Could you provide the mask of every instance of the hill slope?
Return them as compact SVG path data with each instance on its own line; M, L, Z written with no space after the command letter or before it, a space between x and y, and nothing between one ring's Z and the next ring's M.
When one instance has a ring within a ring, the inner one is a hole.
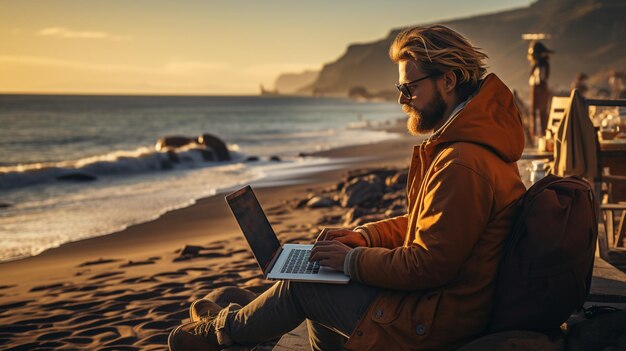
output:
M490 57L488 62L489 70L496 73L513 89L526 90L529 67L526 57L528 42L521 39L522 33L551 33L552 39L545 41L546 45L556 52L551 58L551 85L556 88L568 88L577 72L585 72L591 75L604 76L609 69L626 69L626 0L540 0L527 7L503 12L447 21L442 23L464 34L476 45L484 49ZM393 89L393 85L397 80L397 69L387 56L388 47L401 29L395 29L385 38L374 42L350 45L344 54L335 61L324 65L316 81L308 87L307 91L333 95L345 95L351 87L362 86L372 92L378 92Z

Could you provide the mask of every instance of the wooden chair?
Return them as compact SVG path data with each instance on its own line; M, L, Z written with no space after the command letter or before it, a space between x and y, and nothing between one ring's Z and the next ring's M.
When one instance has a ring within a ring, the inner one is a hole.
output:
M565 114L565 110L569 107L570 103L570 97L560 97L554 96L551 102L550 111L547 124L547 129L552 133L552 137L555 136L561 122L564 118Z
M596 193L600 202L606 202L600 204L600 216L599 220L602 221L604 232L599 232L598 245L600 256L611 263L620 264L626 264L626 251L624 247L626 244L626 202L622 201L619 197L615 197L612 190L614 186L624 186L626 183L626 175L620 174L604 174L603 169L610 161L602 154L599 142L597 139L598 171L598 175L596 181ZM626 100L609 100L587 99L587 106L626 106ZM603 189L606 189L606 194L602 194Z
M626 203L619 203L615 204L601 204L601 211L602 219L606 235L606 246L604 249L610 250L614 248L623 247L626 236Z

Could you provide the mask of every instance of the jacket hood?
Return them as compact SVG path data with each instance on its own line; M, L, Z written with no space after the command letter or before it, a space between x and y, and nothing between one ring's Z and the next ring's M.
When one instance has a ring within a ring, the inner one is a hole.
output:
M515 103L513 95L509 89L493 72L485 77L477 93L457 115L452 117L442 128L425 141L425 148L430 149L445 143L458 142L469 142L485 146L491 149L501 158L507 162L514 162L520 159L524 148L524 138L522 122L519 111Z

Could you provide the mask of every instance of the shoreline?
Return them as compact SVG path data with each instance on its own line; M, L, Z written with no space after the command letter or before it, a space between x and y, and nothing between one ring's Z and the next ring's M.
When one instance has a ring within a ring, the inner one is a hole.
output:
M0 270L7 281L14 277L18 281L26 282L36 277L30 276L24 279L22 274L13 274L24 269L29 273L42 278L51 276L42 273L48 271L53 267L60 268L84 259L88 256L106 256L107 251L115 252L115 255L126 255L130 258L150 252L156 254L160 252L165 245L197 244L210 238L214 242L234 232L240 232L222 197L233 189L224 189L211 196L198 199L191 205L168 211L149 221L130 225L122 230L99 236L65 243L53 248L47 249L36 255L0 262ZM288 194L302 193L315 186L322 186L339 180L342 174L352 169L385 165L400 166L402 154L405 154L407 168L413 145L421 140L408 135L401 122L394 126L384 126L386 132L398 134L398 137L370 144L351 145L310 153L309 156L329 158L330 170L314 170L303 175L286 176L279 180L264 178L251 182L264 208L276 205L274 199L276 192ZM198 221L203 222L215 222L211 227L224 227L215 233L207 235L203 238L200 228L193 224ZM154 238L148 238L147 232L157 233ZM33 267L40 265L47 267L44 271ZM168 229L173 234L167 234Z
M7 247L3 249L0 264L36 257L45 252L73 242L114 234L133 226L153 221L170 212L191 206L201 200L236 188L237 184L250 183L269 183L280 186L282 178L287 183L309 173L315 173L331 167L343 167L340 160L317 156L318 151L301 155L318 157L291 157L285 162L274 162L268 158L258 162L249 162L245 160L245 154L233 163L210 165L196 168L190 167L177 170L184 177L195 180L184 183L178 181L174 173L153 174L149 173L141 173L129 180L129 184L135 184L133 189L141 189L146 186L152 187L152 200L145 205L136 199L144 198L141 190L131 190L130 198L125 199L109 186L109 190L113 195L105 199L99 206L85 201L88 207L97 211L100 205L103 212L98 216L94 216L84 210L80 203L73 206L65 206L68 216L63 215L63 206L46 216L36 215L22 223L36 223L43 227L43 232L38 235L26 225L19 225L12 230L16 233L25 234L23 242L18 246L20 235L14 243L8 242ZM382 141L392 140L400 135L388 127L393 120L362 127L366 131L383 132L387 134ZM104 183L99 182L86 190L90 195L101 196L96 192L110 180L105 179ZM19 209L14 212L8 212L8 216L16 216L15 223L20 224L19 216L23 216ZM241 174L231 177L228 168L243 169ZM352 139L352 144L337 147L358 147ZM122 208L128 208L132 212L121 212ZM9 240L10 236L7 230L5 240ZM105 220L98 223L97 217ZM53 229L46 231L46 225ZM378 142L378 138L374 137L374 142ZM141 179L148 179L144 183ZM64 196L69 195L61 192Z
M223 301L239 301L236 297L258 295L274 283L265 279L221 193L197 201L194 205L166 213L156 220L131 226L120 232L65 244L32 257L0 263L0 273L3 279L0 285L0 345L17 350L43 349L118 350L164 350L171 330L189 318L188 311L190 303L211 293ZM335 205L328 208L315 208L299 205L313 194L332 197L337 195L338 184L344 182L349 172L365 173L382 167L407 168L412 154L412 146L420 140L407 136L378 143L344 147L314 153L320 157L327 157L341 166L299 176L297 183L290 183L280 178L282 185L260 184L255 187L255 192L281 243L312 243L322 227L348 226L351 209ZM383 216L387 208L381 204L378 214Z

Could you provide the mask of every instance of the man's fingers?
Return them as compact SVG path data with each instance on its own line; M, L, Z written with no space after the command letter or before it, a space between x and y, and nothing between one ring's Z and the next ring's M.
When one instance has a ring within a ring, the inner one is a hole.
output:
M326 232L322 231L318 236L316 239L316 242L327 240L328 232Z
M313 247L312 252L323 251L331 251L341 247L345 246L345 244L335 240L331 241L324 241L316 243Z
M315 260L314 258L320 254L325 253L336 251L335 246L336 245L318 245L316 244L311 251L310 260Z
M326 240L331 240L334 238L340 237L348 235L352 232L351 230L343 229L339 229L335 230L332 230L327 232L326 235Z
M321 252L317 251L319 252L312 252L309 258L309 261L313 262L316 261L322 261L329 258L331 256L330 251L326 252Z
M359 233L352 230L344 229L339 229L337 230L328 231L324 237L324 241L337 241L345 244L351 247L367 246L365 239L362 234ZM319 238L317 242L320 242Z
M320 233L316 239L316 241L332 240L335 234L339 233L340 232L344 232L348 230L346 229L325 229L320 232Z
M337 252L341 250L339 250L344 244L334 241L328 241L316 243L312 250L311 249L310 261L315 261L332 254Z
M346 236L344 237L338 237L333 240L336 241L349 245L358 243L355 239L351 237Z

